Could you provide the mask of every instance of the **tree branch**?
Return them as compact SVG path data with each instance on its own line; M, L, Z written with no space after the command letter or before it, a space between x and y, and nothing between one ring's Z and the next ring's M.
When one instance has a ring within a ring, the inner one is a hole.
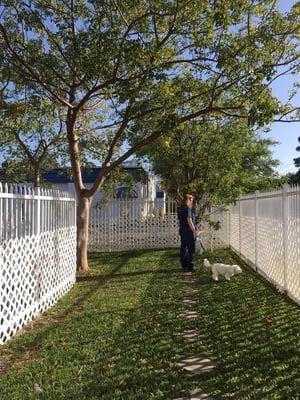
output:
M1 23L0 25L0 30L1 32L7 47L10 52L15 60L17 61L17 63L24 67L27 72L27 74L43 87L46 90L55 98L61 103L69 107L70 108L74 108L74 106L61 97L46 84L43 80L33 69L22 57L18 55L14 49L12 47L6 31L3 25Z

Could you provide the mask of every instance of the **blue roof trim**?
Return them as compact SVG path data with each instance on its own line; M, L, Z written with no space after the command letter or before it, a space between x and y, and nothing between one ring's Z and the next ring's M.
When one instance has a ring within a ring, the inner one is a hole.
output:
M44 180L53 183L67 183L72 182L71 178L69 177L67 172L63 171L56 170L52 170L44 173L43 176Z
M64 170L60 169L56 169L45 172L43 175L44 180L49 182L52 183L69 183L73 182L73 180L71 174L70 174ZM98 175L101 170L101 167L94 167L96 168L92 168L84 170L82 174L82 178L84 183L94 183ZM143 168L139 167L124 167L123 169L128 172L135 170L143 170Z
M156 194L156 198L165 198L165 192L163 191L157 191Z

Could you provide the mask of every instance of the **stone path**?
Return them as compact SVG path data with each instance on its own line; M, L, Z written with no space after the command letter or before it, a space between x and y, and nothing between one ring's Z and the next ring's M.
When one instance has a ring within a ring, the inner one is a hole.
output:
M184 298L181 303L189 308L178 315L179 317L187 320L187 321L200 319L198 312L190 309L198 302L193 298L191 297L199 292L198 288L194 287L197 281L190 273L184 275L182 282L189 285L184 288ZM181 360L177 365L180 367L186 372L193 375L197 375L207 373L216 368L216 363L211 360L200 355L194 355ZM178 335L183 337L187 344L196 341L205 336L195 329L187 329ZM181 398L173 399L176 400L215 400L208 394L203 393L198 390L194 390L194 391ZM193 284L193 287L189 286Z
M179 314L179 317L187 319L187 320L198 319L199 315L196 311L184 311L184 312Z
M203 339L204 335L199 333L200 332L194 329L189 329L191 330L186 330L182 333L179 335L181 336L186 340L184 341L191 342L196 341L198 339L202 337Z
M175 399L173 400L215 400L210 396L208 394L202 393L196 390L196 391L191 392L187 397L183 397Z
M196 301L191 299L185 298L184 300L183 298L182 304L187 305L194 305L198 303Z
M190 287L186 287L184 290L185 294L191 295L194 294L198 293L198 290Z
M210 359L199 357L190 357L186 359L185 359L178 363L178 366L182 367L184 370L190 372L194 374L201 374L210 371L216 367L216 364L211 361Z

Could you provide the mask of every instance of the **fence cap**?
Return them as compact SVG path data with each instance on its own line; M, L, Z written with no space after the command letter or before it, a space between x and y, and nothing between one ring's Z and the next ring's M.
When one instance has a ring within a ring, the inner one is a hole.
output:
M76 199L74 193L72 192L61 191L57 189L52 189L40 187L34 187L30 185L22 184L15 184L1 183L0 181L0 193L4 193L12 196L15 195L21 196L19 195L41 196L46 196L56 198L61 198Z

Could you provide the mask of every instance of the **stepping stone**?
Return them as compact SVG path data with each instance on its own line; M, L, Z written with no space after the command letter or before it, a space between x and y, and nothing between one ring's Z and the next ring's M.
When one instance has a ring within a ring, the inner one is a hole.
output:
M188 294L194 294L198 293L198 289L195 289L190 287L186 287L184 290L185 293Z
M183 368L184 370L189 372L193 374L201 374L212 371L216 366L216 363L213 362L209 359L201 357L190 357L178 363L178 366Z
M197 280L192 278L188 278L190 279L185 279L186 283L190 283L193 284L197 283Z
M203 393L202 393L197 390L190 393L190 394L184 397L178 398L173 400L214 400L210 395Z
M185 305L192 305L197 304L197 301L190 299L183 299L182 303Z
M198 339L196 338L201 338L205 337L204 335L199 333L199 331L195 330L185 330L184 332L180 334L186 341L192 342L196 340Z
M176 280L177 283L192 284L195 282L191 279L179 279L181 280Z
M191 282L195 281L195 279L191 276L185 276L182 278L183 282L188 282L186 283Z
M179 317L184 318L190 320L194 319L198 319L199 315L196 311L186 311L184 312L179 314Z

